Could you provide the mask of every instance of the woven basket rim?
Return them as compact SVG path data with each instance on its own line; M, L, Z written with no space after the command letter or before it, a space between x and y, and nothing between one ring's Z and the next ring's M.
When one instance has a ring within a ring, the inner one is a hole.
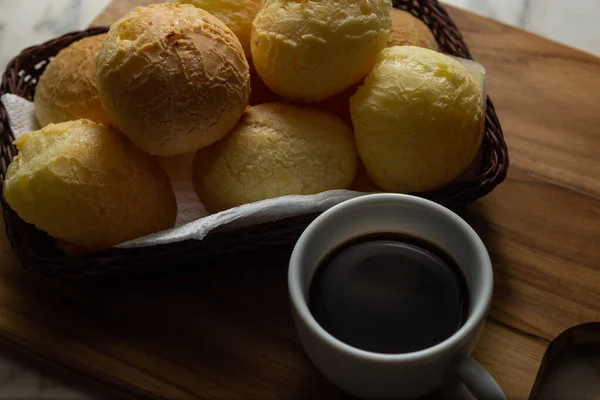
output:
M203 241L190 241L133 249L114 248L85 255L62 255L54 248L48 253L39 251L37 241L48 240L43 233L21 220L2 197L5 225L8 237L15 252L23 265L28 268L49 275L71 277L92 276L104 273L108 270L133 269L139 260L151 260L150 252L154 252L182 259L197 258L229 251L235 251L289 242L297 237L301 231L317 214L309 215L241 229L234 232L211 232ZM414 194L454 208L461 207L487 194L505 179L509 162L507 148L493 103L488 96L486 101L487 105L484 141L481 148L483 160L475 178L450 185L438 190ZM96 27L80 31L71 32L45 42L40 45L28 47L10 61L2 78L0 94L13 93L32 101L36 80L32 65L43 63L69 44L84 37L106 32L109 27ZM435 34L440 46L451 55L473 59L460 33L446 12L436 0L421 0L418 7L413 0L394 0L395 8L406 9L426 22ZM6 111L0 101L0 184L2 184L8 163L17 154L12 142L14 138L7 120ZM223 251L213 251L206 245L222 247ZM427 12L429 21L418 12ZM235 235L252 237L234 238ZM253 237L257 238L257 244L252 241ZM42 239L32 237L40 234Z

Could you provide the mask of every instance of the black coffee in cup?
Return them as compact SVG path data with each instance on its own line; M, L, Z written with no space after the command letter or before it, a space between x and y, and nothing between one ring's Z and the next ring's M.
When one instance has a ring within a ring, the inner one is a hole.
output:
M331 335L353 347L372 352L394 354L414 352L436 345L453 335L466 321L469 311L469 295L466 281L459 267L452 257L436 245L420 238L396 233L376 233L355 238L340 245L324 258L314 273L309 291L309 308L316 321Z

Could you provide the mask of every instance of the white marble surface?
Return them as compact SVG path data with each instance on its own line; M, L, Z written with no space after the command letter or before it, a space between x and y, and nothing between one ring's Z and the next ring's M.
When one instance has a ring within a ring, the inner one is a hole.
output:
M103 8L108 4L110 0L0 0L0 69L4 70L6 64L25 47L38 44L70 31L84 29Z
M445 2L536 33L600 56L600 27L594 22L595 18L600 17L600 0L444 0ZM0 68L2 72L8 61L22 49L28 46L37 44L69 31L85 28L90 22L105 6L109 0L0 0ZM57 375L49 368L0 349L0 399L80 399L99 398L103 396L98 393Z
M535 33L554 40L596 55L600 55L600 26L596 21L600 16L600 0L572 0L568 1L560 0L442 0L442 2L474 12Z

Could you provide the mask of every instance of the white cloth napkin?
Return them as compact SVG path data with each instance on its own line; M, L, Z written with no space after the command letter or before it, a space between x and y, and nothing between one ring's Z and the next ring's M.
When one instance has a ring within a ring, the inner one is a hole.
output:
M191 178L191 166L193 154L161 158L161 164L169 176L177 201L178 210L176 224L174 228L154 233L116 246L125 248L142 247L177 242L190 239L202 240L208 233L217 228L221 231L233 230L239 228L322 211L346 200L366 194L362 192L343 190L329 191L314 195L295 195L276 198L248 204L210 215L206 211L193 189ZM0 99L6 108L11 128L17 138L24 133L39 129L34 113L33 103L13 94L5 94Z
M5 94L0 99L4 105L9 119L9 123L15 137L16 139L24 133L31 132L40 128L35 117L33 102L27 100L19 96L11 94Z

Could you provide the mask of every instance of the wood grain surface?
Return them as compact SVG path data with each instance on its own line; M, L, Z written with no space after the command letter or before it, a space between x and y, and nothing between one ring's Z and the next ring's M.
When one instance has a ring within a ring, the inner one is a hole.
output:
M450 14L461 29L476 59L487 67L490 92L504 128L512 162L508 177L492 194L472 205L463 216L485 240L495 266L495 294L490 315L474 356L496 377L510 399L527 399L544 352L550 341L565 329L581 323L600 320L600 93L600 59L473 14L449 8ZM174 271L165 276L115 282L59 282L28 273L16 264L3 230L0 234L0 340L112 391L131 396L180 398L255 399L346 398L311 366L294 331L287 301L286 272L290 247L217 259L213 268L194 271ZM95 20L94 25L108 24L142 1L116 0Z

